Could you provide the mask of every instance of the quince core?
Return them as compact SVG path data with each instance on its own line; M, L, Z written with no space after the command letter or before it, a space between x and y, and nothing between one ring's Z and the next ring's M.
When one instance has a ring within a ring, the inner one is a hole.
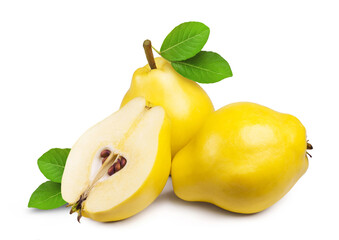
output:
M85 132L73 146L67 160L62 180L62 198L72 206L71 213L78 212L78 221L82 215L98 221L115 221L127 218L139 212L145 208L159 195L166 183L170 170L171 159L170 148L170 132L168 119L163 108L158 106L148 107L144 98L135 98L118 111Z

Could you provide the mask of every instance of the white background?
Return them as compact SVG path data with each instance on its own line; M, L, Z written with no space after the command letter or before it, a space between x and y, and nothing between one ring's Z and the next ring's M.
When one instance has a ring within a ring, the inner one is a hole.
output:
M310 236L319 239L338 239L339 189L339 135L338 97L339 68L338 1L289 0L281 1L264 0L204 1L70 1L10 1L2 0L0 4L0 93L1 115L0 119L1 173L1 225L0 238L12 239L129 239L146 237L150 239L305 239ZM75 215L68 215L68 208L45 211L26 208L30 195L46 179L39 171L36 161L47 150L54 147L70 147L85 130L119 108L121 99L129 87L133 71L147 63L142 48L143 39L149 38L158 50L166 35L178 24L189 20L201 21L211 28L210 38L204 49L219 52L230 64L235 76L215 84L203 85L217 109L229 103L239 101L251 101L297 116L306 127L309 139L314 147L308 171L285 197L272 207L260 213L251 215L241 215L228 212L207 203L191 203L180 200L173 193L170 180L159 198L142 212L126 220L114 223L98 223L86 218L78 225Z

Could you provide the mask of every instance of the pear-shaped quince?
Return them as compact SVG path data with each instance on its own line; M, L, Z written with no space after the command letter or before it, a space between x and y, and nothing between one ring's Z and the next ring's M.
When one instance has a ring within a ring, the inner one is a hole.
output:
M127 102L136 97L144 97L152 105L158 105L163 107L171 120L171 141L172 157L180 149L185 146L202 125L208 115L214 111L213 105L210 99L206 93L197 83L182 76L173 69L170 63L161 57L155 59L157 69L151 69L148 64L145 66L136 70L133 76L130 88L123 99L121 106L124 106Z
M200 130L187 146L177 153L172 162L172 178L175 194L182 199L189 201L202 201L209 202L229 211L246 214L259 212L271 206L285 195L306 171L308 167L307 148L311 149L311 145L307 143L305 128L298 119L293 116L277 112L263 106L252 103L235 103L226 106L211 114Z
M170 170L171 159L170 148L170 128L165 112L161 106L148 107L144 98L135 98L117 112L113 114L84 133L74 145L69 154L62 179L62 198L72 206L71 213L78 212L78 221L82 215L98 221L114 221L127 218L139 212L145 208L159 195L166 183Z

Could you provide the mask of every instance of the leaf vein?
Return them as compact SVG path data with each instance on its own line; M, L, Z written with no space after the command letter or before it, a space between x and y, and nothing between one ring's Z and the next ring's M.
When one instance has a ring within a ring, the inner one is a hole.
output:
M199 67L195 65L189 64L184 62L180 62L180 64L185 65L189 67L194 68L207 72L209 72L217 74L223 76L223 73L218 72L210 70L205 68Z
M62 165L61 165L49 162L43 162L47 165L51 165L56 166L62 168L66 168Z
M187 39L172 46L160 52L163 54L163 53L169 51L167 50L171 50L171 49L176 47L182 44L183 44L188 41L200 36L202 34L206 32L207 31L209 30L207 29L198 34L193 36L194 37L187 38Z
M37 202L36 201L36 205L38 205L47 201L52 198L57 197L55 196L61 195L61 192L60 192L56 193L56 194L49 197L41 201Z

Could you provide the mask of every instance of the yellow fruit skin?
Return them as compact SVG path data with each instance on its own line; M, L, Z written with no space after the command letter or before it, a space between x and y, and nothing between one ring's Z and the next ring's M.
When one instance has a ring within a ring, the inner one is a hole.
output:
M271 206L286 194L306 171L308 167L308 160L306 154L306 132L304 127L298 119L293 116L277 112L263 106L252 103L234 103L224 107L212 114L189 144L179 151L172 162L172 177L174 192L179 198L189 201L200 201L209 202L229 211L247 214L259 212Z
M149 64L136 70L133 76L130 88L122 100L121 107L125 105L127 102L136 97L144 97L152 105L158 105L164 108L171 121L171 143L172 157L179 150L186 145L193 136L199 129L208 115L214 111L213 105L210 99L206 93L197 83L182 76L175 71L169 62L162 58L155 58L157 69L150 70Z
M170 171L171 162L170 137L170 124L169 120L166 115L165 120L159 134L158 145L158 150L156 158L155 163L147 179L138 191L136 192L123 202L118 205L107 211L97 212L91 212L87 211L86 206L86 200L84 203L83 216L88 217L94 220L102 222L116 221L125 219L134 215L141 211L148 206L159 196L165 185L167 181Z

